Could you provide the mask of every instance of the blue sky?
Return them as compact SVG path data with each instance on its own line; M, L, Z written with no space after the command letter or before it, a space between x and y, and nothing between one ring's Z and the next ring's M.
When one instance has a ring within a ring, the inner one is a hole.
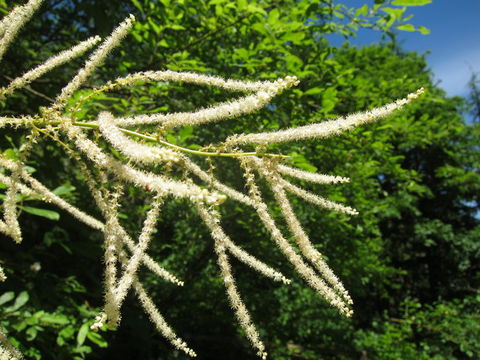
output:
M439 81L439 86L445 90L449 96L457 95L465 97L468 93L467 83L473 70L480 73L480 0L435 0L429 5L408 8L407 13L415 15L409 22L416 26L423 25L431 30L430 35L422 35L416 32L411 33L403 31L398 32L399 42L404 49L425 53L430 52L427 56L427 61L434 74L434 80ZM353 45L366 45L380 41L379 34L371 30L361 30L358 34L357 38L350 41ZM348 5L355 7L359 7L366 3L370 6L374 2L370 0L349 0ZM343 40L334 39L336 44Z

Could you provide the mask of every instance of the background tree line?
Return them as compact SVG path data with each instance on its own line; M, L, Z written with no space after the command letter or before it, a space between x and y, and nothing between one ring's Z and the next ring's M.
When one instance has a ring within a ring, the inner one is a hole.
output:
M201 146L232 133L262 131L301 125L385 104L423 86L429 91L421 100L394 116L337 137L307 144L291 144L272 148L291 156L293 164L306 170L351 177L351 183L312 189L328 198L356 207L361 215L354 217L322 211L299 200L294 204L307 231L352 295L356 312L352 319L343 319L320 298L304 286L272 246L265 231L257 226L256 217L233 203L225 203L222 210L228 222L226 227L244 247L294 279L290 287L271 284L240 264L233 263L241 291L273 359L474 359L480 356L479 290L480 264L478 123L463 120L467 104L462 98L449 98L433 83L423 55L401 51L394 41L394 29L413 30L404 18L409 13L403 5L416 1L376 1L378 8L351 9L328 0L309 1L137 0L121 1L75 0L47 2L3 59L0 85L54 53L94 34L106 35L130 12L139 19L128 38L91 82L92 86L135 71L167 69L210 73L230 78L271 79L293 74L301 78L300 86L279 96L274 104L257 113L222 124L183 128L180 132L167 134L169 141L190 147ZM185 357L163 341L133 301L127 302L119 331L94 333L88 328L102 303L101 237L58 210L26 197L22 200L24 243L19 247L2 237L0 252L10 271L0 291L0 324L29 358L44 359L173 359ZM207 230L198 226L197 215L183 202L165 207L151 254L186 282L182 289L151 279L151 290L169 320L198 353L200 359L245 359L256 358L234 323L212 255L213 250ZM151 112L189 110L234 97L215 89L182 84L146 84L95 97L82 111L83 119L93 119L103 108L122 115ZM30 164L37 177L83 209L96 213L92 199L85 196L83 177L60 150L47 142L35 153ZM34 113L60 90L81 63L79 59L32 84L31 88L0 104L3 114ZM372 27L384 33L389 42L364 48L331 46L325 36L331 32L353 37L359 27ZM147 205L137 199L138 190L131 188L123 200L125 225L137 232ZM1 151L14 159L23 133L1 130ZM215 172L241 190L244 185L228 161L215 161ZM0 12L5 13L17 2L0 0ZM472 105L478 97L472 90Z

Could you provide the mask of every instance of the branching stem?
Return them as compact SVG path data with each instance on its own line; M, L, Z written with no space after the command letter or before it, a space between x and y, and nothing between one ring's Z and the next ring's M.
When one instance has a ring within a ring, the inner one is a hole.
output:
M179 146L160 139L159 138L123 128L119 128L119 130L126 134L152 142L166 146L181 152L199 156L216 157L234 157L257 156L275 158L282 158L286 159L290 156L280 154L264 153L260 154L256 152L240 152L236 153L218 152L209 152L191 149ZM73 125L85 128L95 129L99 128L98 124L93 122L81 122L77 121L72 123ZM60 121L54 121L34 120L32 124L41 126L46 124L55 126L60 124Z

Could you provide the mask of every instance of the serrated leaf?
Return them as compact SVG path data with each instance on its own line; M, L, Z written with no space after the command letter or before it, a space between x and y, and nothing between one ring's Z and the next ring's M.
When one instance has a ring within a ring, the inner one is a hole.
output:
M40 216L46 218L50 220L57 221L60 219L60 214L57 212L50 210L24 206L19 207L26 212L31 214L33 215Z

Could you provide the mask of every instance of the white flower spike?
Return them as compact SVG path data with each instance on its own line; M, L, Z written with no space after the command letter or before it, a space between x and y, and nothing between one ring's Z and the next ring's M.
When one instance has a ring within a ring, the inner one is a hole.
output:
M20 194L56 205L89 227L102 233L104 244L104 302L102 311L90 327L96 331L103 327L115 328L120 325L122 306L129 291L134 292L137 300L159 332L177 349L192 357L197 355L174 331L146 291L138 270L142 265L154 275L179 286L185 284L147 253L151 241L170 241L156 236L161 205L174 199L188 202L211 234L214 253L230 304L239 324L260 358L267 358L266 348L241 297L229 259L231 255L255 271L279 283L290 284L289 279L245 250L222 226L223 201L233 201L254 212L278 249L306 283L344 316L352 316L352 299L339 279L329 267L303 228L288 197L294 195L326 209L352 215L358 214L353 208L328 200L303 188L304 183L325 184L340 184L350 181L344 177L311 173L281 163L284 155L265 153L266 146L271 144L328 137L386 116L422 95L422 89L390 104L364 112L320 123L272 132L232 135L221 144L209 144L206 151L185 148L160 138L163 132L187 126L196 126L230 119L255 112L269 104L278 94L298 84L297 77L289 76L273 81L248 81L224 79L216 76L167 70L139 72L117 79L89 92L72 107L70 103L78 90L124 39L135 20L131 15L97 46L83 66L61 91L51 105L35 115L0 115L0 128L29 129L30 133L19 151L20 157L14 161L0 154L0 181L7 189L2 206L3 216L0 220L0 231L18 243L22 238L17 199ZM86 122L75 111L90 97L118 88L130 88L138 82L182 82L215 87L245 94L239 98L188 112L141 114L133 116L115 116L106 111L95 115L96 121ZM103 220L97 219L57 195L33 177L27 170L28 153L41 135L52 140L77 164ZM41 76L93 48L99 43L100 37L93 37L48 59L42 64L16 78L0 90L0 97L8 97ZM136 187L150 205L136 240L122 225L119 216L123 200L122 191L126 185ZM41 4L42 0L29 0L25 5L16 7L0 21L0 60L20 29ZM246 181L246 194L221 181L213 171L214 160L210 161L211 168L208 172L196 163L197 157L238 159ZM288 234L281 231L260 190L255 172L268 184L295 246L288 241ZM21 359L21 354L8 342L6 335L0 332L0 360ZM258 151L246 153L239 148L250 145L260 145ZM155 137L148 133L156 124L162 131ZM0 266L0 281L6 281L5 269ZM290 181L301 181L303 187L296 185Z

